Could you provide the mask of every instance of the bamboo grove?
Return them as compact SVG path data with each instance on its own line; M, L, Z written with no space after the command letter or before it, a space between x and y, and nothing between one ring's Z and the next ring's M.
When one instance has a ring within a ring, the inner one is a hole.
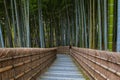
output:
M118 24L119 20L117 17L119 13L118 12L118 8L119 8L118 4L119 0L0 0L0 46L3 47L48 47L65 46L69 46L69 45L87 48L97 49L101 50L118 51L117 48L120 45L117 45L119 36L118 34L119 30L117 30L118 27L117 22Z

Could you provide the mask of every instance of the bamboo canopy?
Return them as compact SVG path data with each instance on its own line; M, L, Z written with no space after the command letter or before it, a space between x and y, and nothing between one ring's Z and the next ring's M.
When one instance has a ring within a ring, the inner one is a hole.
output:
M70 45L79 47L84 48L89 48L102 50L113 51L119 51L119 0L67 0L59 0L61 1L55 0L8 0L10 1L4 0L0 0L0 7L1 5L0 14L0 46L3 47L39 47L44 48L62 46L68 46Z

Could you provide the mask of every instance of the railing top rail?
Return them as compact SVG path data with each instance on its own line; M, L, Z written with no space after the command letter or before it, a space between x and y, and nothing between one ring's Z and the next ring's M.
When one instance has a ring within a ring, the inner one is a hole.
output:
M38 53L42 53L47 52L53 50L58 50L55 48L0 48L0 58L2 58L0 59L9 57L14 56L21 55L25 55L30 53L33 54L37 52Z

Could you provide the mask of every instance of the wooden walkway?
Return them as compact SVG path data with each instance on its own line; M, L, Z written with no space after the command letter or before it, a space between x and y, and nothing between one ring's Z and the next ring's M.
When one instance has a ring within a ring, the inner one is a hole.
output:
M69 55L61 54L57 54L57 59L56 60L51 66L48 70L48 72L47 70L44 74L37 78L37 80L85 80L82 74L81 74L76 66Z
M72 60L73 59L82 69L85 73L85 75L92 80L120 80L120 54L116 53L117 52L112 52L96 50L83 48L73 47L70 50L69 47L66 47L62 46L64 47L52 48L0 48L0 80L85 80L83 76L79 71L77 67ZM58 53L65 53L63 54L56 54ZM66 53L68 53L71 55L66 55ZM48 68L49 66L49 70ZM44 72L46 73L43 73Z

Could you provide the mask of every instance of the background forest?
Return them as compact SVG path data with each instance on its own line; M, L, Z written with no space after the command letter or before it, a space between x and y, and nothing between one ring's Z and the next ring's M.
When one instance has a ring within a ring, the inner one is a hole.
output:
M116 29L120 26L117 24L119 20L118 15L119 11L118 10L119 8L118 4L120 0L0 0L0 46L3 47L51 47L62 46L66 46L70 45L75 46L86 48L114 51L119 51L119 41L120 35L118 35L119 29Z

